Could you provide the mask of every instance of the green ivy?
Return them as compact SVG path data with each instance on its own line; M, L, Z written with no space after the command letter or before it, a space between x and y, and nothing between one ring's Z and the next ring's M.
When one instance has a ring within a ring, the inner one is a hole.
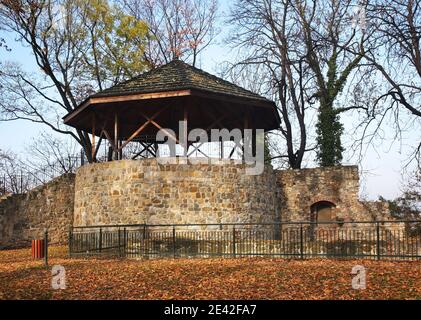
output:
M269 145L268 138L267 134L265 134L264 143L264 158L265 164L270 165L271 165L271 159L272 157Z
M341 136L343 132L343 125L341 124L339 115L333 108L332 104L329 103L325 104L322 103L318 115L318 122L316 125L316 130L318 147L317 154L317 159L320 165L324 167L340 165L343 158L342 154L344 150L341 141Z
M357 56L354 60L350 62L338 77L338 62L337 60L338 56L336 50L334 50L327 64L328 69L327 74L327 82L325 85L325 90L321 90L320 95L320 104L318 117L318 121L316 125L316 129L318 149L316 157L318 162L322 167L335 166L340 165L342 161L344 149L342 145L341 139L344 129L340 121L339 111L334 109L334 102L343 89L352 70L357 67L362 58L362 55Z

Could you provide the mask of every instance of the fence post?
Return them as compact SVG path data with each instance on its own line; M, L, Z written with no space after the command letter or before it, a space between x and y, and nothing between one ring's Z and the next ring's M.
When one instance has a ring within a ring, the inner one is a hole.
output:
M300 225L300 255L301 259L304 259L304 235L303 226L301 222Z
M380 252L380 226L378 221L376 224L377 246L377 260L380 260L381 257Z
M102 228L100 228L99 233L99 251L101 254L102 250Z
M234 225L233 228L233 258L236 258L236 230Z
M72 252L73 248L72 249L73 244L72 243L73 241L72 226L69 226L68 242L69 248L69 255L70 259L72 256Z
M144 223L143 228L143 240L142 238L143 242L142 240L143 244L143 256L145 257L147 252L146 243L146 223Z
M217 235L218 253L218 255L222 257L224 252L223 247L225 247L225 240L221 240L222 238L223 232L222 234L223 227L221 222L219 225L219 229L220 233L221 234Z
M118 250L119 256L121 259L122 254L121 253L121 230L119 226L118 231Z
M127 235L127 231L126 227L124 227L123 232L123 256L126 257L127 255L127 243L128 239Z
M44 258L45 266L49 267L48 266L48 229L45 229L44 236L44 251L45 255Z
M173 258L176 258L176 235L175 226L173 226L173 231L172 229L173 233L172 231L173 235Z

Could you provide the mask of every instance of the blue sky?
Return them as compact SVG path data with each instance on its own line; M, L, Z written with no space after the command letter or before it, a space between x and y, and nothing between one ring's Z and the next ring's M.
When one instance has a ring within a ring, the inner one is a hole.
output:
M385 132L387 139L374 148L370 147L360 165L361 179L361 195L370 199L376 199L380 195L391 199L400 193L402 185L402 166L406 163L408 156L412 150L412 146L416 144L419 136L419 126L408 130L403 141L394 141L392 132ZM24 121L16 121L14 122L0 122L0 149L13 151L18 154L23 154L25 148L31 141L35 137L44 130L48 131L45 127ZM209 72L215 73L222 62L233 59L233 52L222 43L225 35L222 31L216 39L216 44L208 48L200 58L198 66ZM13 50L9 53L0 50L1 60L8 60L20 62L27 71L34 71L35 63L28 49L15 42L9 34L0 31L0 36L6 38L8 45ZM341 118L345 125L346 133L344 140L345 146L349 145L354 137L348 135L356 120L353 115L346 115ZM344 164L356 164L357 158L351 156L350 152L345 152ZM228 4L224 1L221 5L222 11L228 12ZM316 166L311 159L307 162L307 166Z

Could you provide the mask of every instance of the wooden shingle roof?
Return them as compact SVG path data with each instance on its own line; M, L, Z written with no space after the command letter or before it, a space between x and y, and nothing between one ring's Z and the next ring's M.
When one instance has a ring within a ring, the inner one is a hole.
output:
M281 120L275 103L261 96L178 60L174 61L90 96L76 108L63 118L65 124L89 133L95 128L95 134L99 136L103 128L110 132L115 131L113 125L118 117L120 135L122 139L129 137L137 128L137 124L142 123L149 117L163 128L178 128L179 121L188 113L189 127L202 129L223 128L231 130L235 128L263 129L267 131L279 128ZM156 125L147 127L141 134L156 135Z
M242 98L270 102L268 99L208 73L200 69L194 67L180 60L174 60L174 61L138 76L97 93L92 96L92 98L101 97L117 96L135 94L141 94L161 92L181 90L189 89L205 91L216 94L222 94Z

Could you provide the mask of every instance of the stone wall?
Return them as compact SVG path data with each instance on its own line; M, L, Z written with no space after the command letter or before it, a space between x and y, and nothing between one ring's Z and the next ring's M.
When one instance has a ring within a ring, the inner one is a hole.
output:
M357 166L340 166L342 167L319 168L295 170L281 170L276 172L280 193L282 217L283 221L311 221L311 207L318 202L324 201L334 204L332 211L333 215L333 220L350 221L364 221L387 220L392 219L387 203L381 202L363 202L359 200L359 174Z
M139 161L126 160L86 165L77 171L76 180L74 222L75 226L120 224L183 224L249 222L257 223L280 221L279 202L276 184L276 176L269 166L261 176L245 176L245 167L228 160L223 160L211 165L205 164L159 164L155 158Z
M42 238L45 227L49 229L49 238L51 243L65 243L67 240L68 230L73 221L74 191L74 183L75 177L72 173L55 179L48 183L25 194L8 196L0 199L0 248L15 247L28 245L31 239Z
M309 221L311 217L311 206L320 201L327 201L335 205L333 209L333 219L345 222L359 221L392 220L387 203L381 202L365 202L359 200L359 175L357 166L278 171L266 166L263 175L253 176L245 175L245 167L227 159L211 165L199 164L159 164L155 158L139 161L127 160L86 165L78 170L76 175L65 175L27 193L0 198L0 248L27 245L31 239L42 237L45 228L49 229L51 243L63 243L67 241L68 229L72 224L78 226L121 224L150 224L255 223L267 223L283 221Z

